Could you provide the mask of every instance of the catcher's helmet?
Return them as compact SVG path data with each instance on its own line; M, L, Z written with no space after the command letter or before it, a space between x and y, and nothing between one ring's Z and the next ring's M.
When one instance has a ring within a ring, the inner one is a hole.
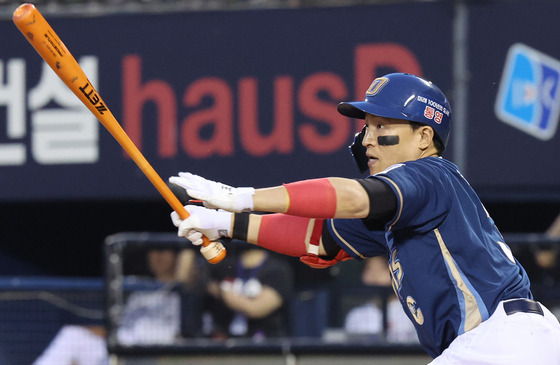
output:
M366 113L382 117L401 119L420 123L431 126L434 130L437 137L441 142L444 149L447 144L450 131L451 118L452 114L450 105L446 97L440 89L431 82L412 74L400 73L392 73L375 79L366 92L365 101L349 102L343 102L338 105L338 111L345 116L361 119L365 119Z

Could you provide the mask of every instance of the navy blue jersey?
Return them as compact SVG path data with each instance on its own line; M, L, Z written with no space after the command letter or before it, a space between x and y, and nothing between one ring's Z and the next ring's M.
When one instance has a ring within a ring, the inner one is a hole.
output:
M397 213L383 228L358 219L333 219L328 222L329 232L341 248L357 259L385 255L392 275L393 287L407 314L415 325L422 346L433 357L437 357L459 335L477 326L491 315L500 301L513 298L532 298L529 280L525 271L515 259L506 243L474 191L458 170L457 166L443 158L430 157L391 166L387 170L367 178L382 180L390 186L397 198Z

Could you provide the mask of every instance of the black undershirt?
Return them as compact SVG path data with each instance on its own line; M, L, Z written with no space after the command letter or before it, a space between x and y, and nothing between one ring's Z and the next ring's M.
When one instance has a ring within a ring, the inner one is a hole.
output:
M372 178L366 179L355 179L366 191L368 195L370 204L370 210L368 216L363 219L364 224L371 230L380 230L384 229L385 224L393 218L397 210L397 200L395 194L388 184L379 179ZM327 254L326 256L332 257L336 256L341 249L336 242L331 236L327 226L327 220L323 222L322 239L323 246Z

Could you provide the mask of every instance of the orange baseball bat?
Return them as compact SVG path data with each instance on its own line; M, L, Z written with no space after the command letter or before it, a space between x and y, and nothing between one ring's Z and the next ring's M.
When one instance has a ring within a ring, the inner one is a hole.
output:
M115 118L78 63L39 11L33 4L26 3L21 5L14 11L13 18L14 23L40 55L67 86L96 117L119 143L152 183L175 212L183 219L189 218L189 214L178 199L145 158L135 145ZM219 263L226 255L226 250L220 242L212 242L205 236L201 252L210 263Z

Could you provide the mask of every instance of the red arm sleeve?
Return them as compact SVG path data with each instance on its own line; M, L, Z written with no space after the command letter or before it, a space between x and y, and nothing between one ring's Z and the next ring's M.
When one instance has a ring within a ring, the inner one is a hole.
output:
M292 256L300 257L302 262L314 268L326 268L332 266L338 262L347 260L352 258L345 251L340 249L334 258L321 258L318 254L319 245L323 226L323 220L293 216L282 214L273 214L271 215L263 216L260 227L258 237L258 245L276 252Z
M258 235L257 244L262 247L283 254L298 257L308 254L307 245L311 244L318 247L320 240L323 222L323 219L317 219L280 214L270 214L262 217Z

